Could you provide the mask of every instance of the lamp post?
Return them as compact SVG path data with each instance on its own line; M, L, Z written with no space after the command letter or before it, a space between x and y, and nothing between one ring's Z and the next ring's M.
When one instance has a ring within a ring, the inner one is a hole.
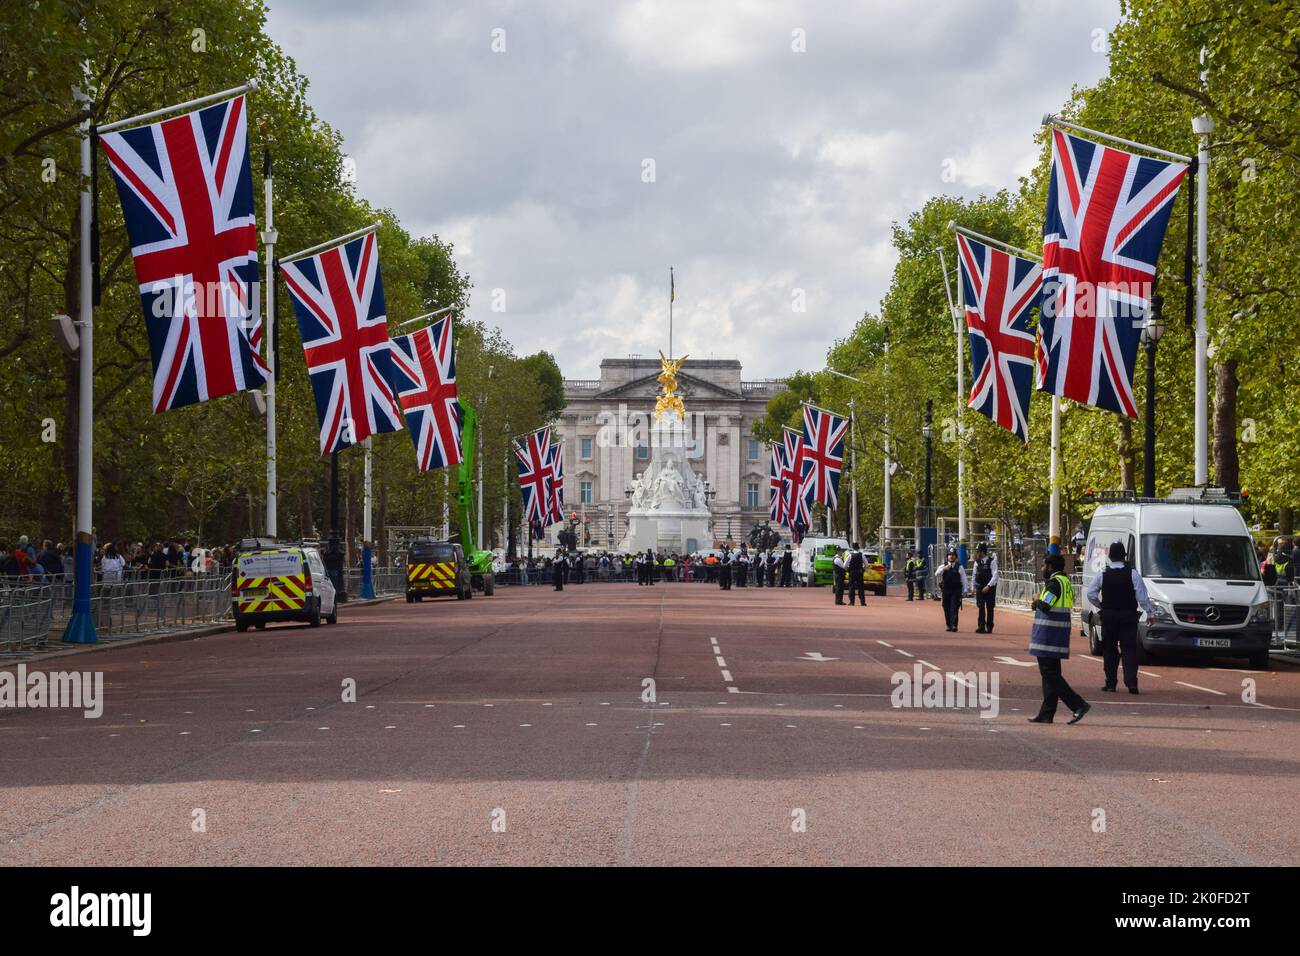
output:
M1144 451L1144 497L1155 498L1156 434L1156 354L1158 343L1164 331L1162 319L1162 296L1157 293L1151 296L1150 308L1142 333L1146 354L1146 385Z
M925 417L922 432L925 442L925 482L924 501L927 525L932 521L932 441L933 435L932 412L933 401L928 399L926 405Z

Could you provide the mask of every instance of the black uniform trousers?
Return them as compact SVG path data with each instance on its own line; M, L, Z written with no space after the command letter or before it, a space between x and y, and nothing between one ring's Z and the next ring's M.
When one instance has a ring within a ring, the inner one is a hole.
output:
M865 606L865 588L862 573L849 570L845 572L847 588L848 602L850 606L854 604L855 593L861 606Z
M838 566L833 566L833 583L834 601L838 606L843 604L845 577L844 570Z
M1101 610L1101 641L1103 653L1103 666L1106 686L1115 687L1117 680L1119 664L1122 656L1124 683L1128 688L1138 687L1138 669L1137 646L1138 618L1136 614Z
M1049 657L1038 657L1038 664L1042 681L1043 701L1038 717L1051 719L1057 710L1058 701L1063 702L1072 713L1077 711L1086 703L1070 686L1062 674L1061 658Z
M909 569L906 571L907 601L913 601L916 584L916 573L914 569Z
M994 611L996 604L996 586L991 587L987 592L981 587L977 585L975 590L978 613L977 628L989 631L993 631L994 619Z
M559 564L553 565L553 582L554 590L558 591L562 591L564 587L564 570Z
M942 590L942 603L947 628L958 628L958 618L962 603L962 595L960 590L946 590Z

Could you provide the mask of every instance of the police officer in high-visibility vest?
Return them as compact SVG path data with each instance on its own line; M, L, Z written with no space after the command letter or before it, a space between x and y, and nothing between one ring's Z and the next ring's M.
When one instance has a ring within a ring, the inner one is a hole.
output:
M1052 723L1060 700L1071 712L1070 724L1078 723L1090 709L1090 705L1072 689L1062 674L1061 660L1069 658L1069 644L1072 625L1073 590L1070 580L1064 573L1064 557L1060 553L1048 555L1044 565L1045 588L1033 605L1034 617L1028 651L1038 660L1044 700L1038 714L1028 720L1037 723Z
M996 589L999 578L996 554L990 554L987 543L981 541L976 548L977 553L974 564L974 587L978 613L976 633L992 633L996 600Z
M1139 694L1137 649L1139 606L1147 612L1149 619L1154 617L1155 611L1141 577L1135 569L1129 568L1125 562L1127 556L1124 544L1116 540L1109 546L1109 565L1091 581L1088 591L1090 604L1100 608L1104 679L1103 692L1114 692L1117 688L1118 667L1122 656L1124 681L1131 694Z
M907 599L909 602L914 600L914 593L918 583L917 578L921 563L915 551L910 551L908 560L905 565L905 576L908 594ZM923 592L919 597L924 598Z
M865 586L864 582L865 560L857 542L853 542L844 566L844 571L846 579L848 603L851 607L854 603L855 593L861 606L865 607Z

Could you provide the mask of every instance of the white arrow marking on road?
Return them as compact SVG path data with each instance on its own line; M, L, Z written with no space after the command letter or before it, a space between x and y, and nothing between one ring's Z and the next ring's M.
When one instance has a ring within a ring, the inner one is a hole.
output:
M825 657L819 652L806 652L803 656L796 659L820 662L826 662L839 660L839 658L829 657Z
M1029 667L1035 666L1033 662L1023 662L1008 656L996 656L993 660L1006 664L1014 666Z

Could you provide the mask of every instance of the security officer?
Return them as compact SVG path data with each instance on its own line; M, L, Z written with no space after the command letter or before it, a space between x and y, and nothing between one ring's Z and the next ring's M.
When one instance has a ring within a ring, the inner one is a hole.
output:
M654 550L648 548L645 556L646 566L647 582L649 586L655 585L655 578L658 572L658 563Z
M1117 540L1109 546L1109 565L1092 580L1087 592L1090 603L1100 609L1105 684L1101 691L1116 692L1118 665L1122 654L1125 685L1131 694L1139 694L1137 649L1139 604L1152 619L1155 612L1141 576L1126 564L1126 548Z
M672 553L663 559L662 577L665 582L676 581L676 560Z
M583 583L585 570L585 555L580 551L575 553L573 561L573 583L579 585Z
M718 581L720 590L727 590L731 589L732 579L732 555L729 549L724 547L718 567Z
M974 587L978 613L978 617L976 633L989 633L993 632L994 611L996 600L996 588L999 578L996 554L989 554L988 543L981 541L976 548L977 553L974 566Z
M920 562L915 551L909 551L909 557L905 567L905 575L907 587L907 601L914 601L914 593L917 583L917 574ZM921 598L925 596L922 593Z
M848 553L844 550L839 548L833 560L833 581L834 603L838 605L844 605L843 599L845 582L845 564Z
M852 546L844 563L844 572L847 582L848 605L853 606L856 593L861 607L865 607L865 588L864 579L865 561L858 542L853 542Z
M963 594L969 589L965 570L957 561L957 552L951 549L947 555L947 563L936 573L937 585L941 594L947 632L954 632L958 631L958 621Z
M1090 705L1072 689L1062 674L1061 661L1068 658L1073 600L1071 580L1064 574L1064 556L1057 553L1048 555L1043 568L1045 587L1038 600L1033 603L1034 617L1028 652L1038 660L1044 698L1039 713L1028 721L1038 723L1052 723L1057 709L1058 700L1064 702L1071 712L1070 724L1077 723L1090 709Z
M742 588L746 587L747 580L750 562L750 558L745 544L742 544L736 558L734 569L734 577L736 586Z
M556 554L552 562L553 582L554 591L562 591L564 587L565 575L567 571L568 561L562 548Z
M766 570L766 552L760 549L754 552L751 565L754 578L754 586L760 588L764 586Z
M785 549L780 558L781 578L780 586L784 588L792 587L793 583L793 574L792 570L793 562L793 555L790 545L786 545Z

